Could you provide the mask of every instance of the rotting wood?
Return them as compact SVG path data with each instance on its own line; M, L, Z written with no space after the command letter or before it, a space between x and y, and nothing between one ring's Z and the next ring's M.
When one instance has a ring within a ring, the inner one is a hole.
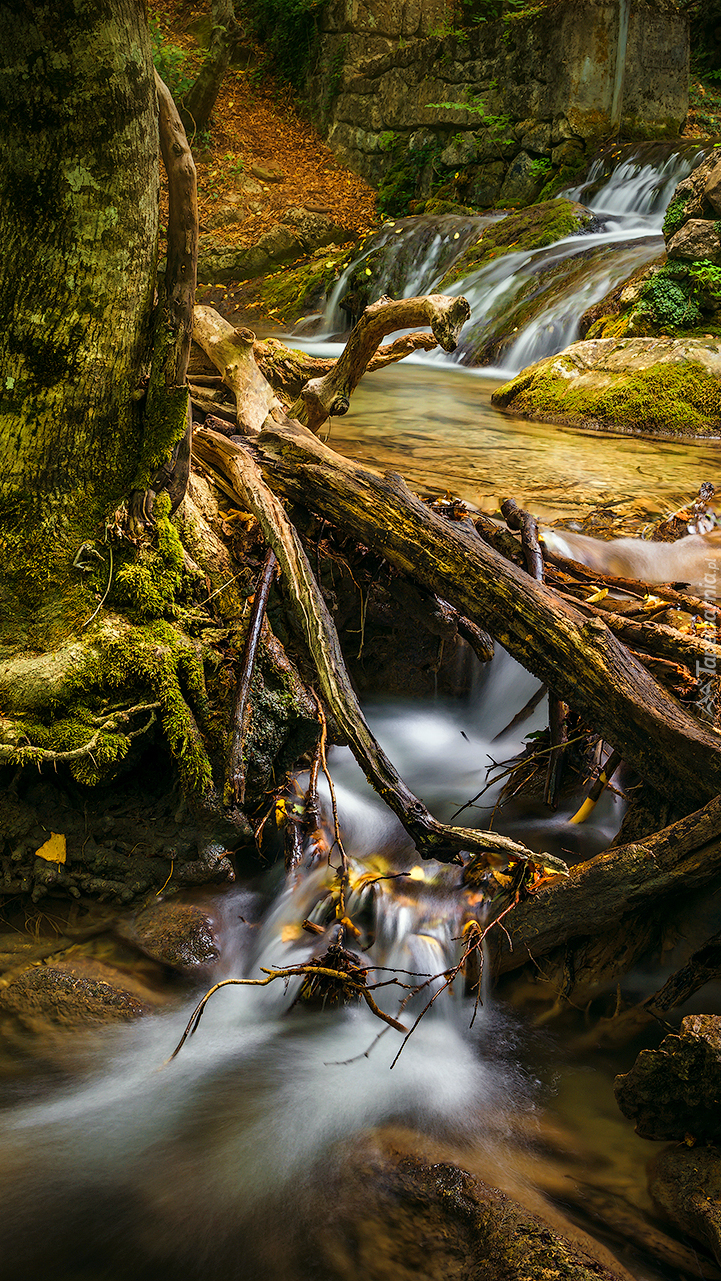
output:
M511 943L496 931L493 962L495 973L503 973L537 960L567 943L598 935L617 926L642 906L646 911L653 901L696 890L717 879L721 866L721 795L702 808L640 842L614 848L570 869L569 878L551 880L515 908L506 921Z

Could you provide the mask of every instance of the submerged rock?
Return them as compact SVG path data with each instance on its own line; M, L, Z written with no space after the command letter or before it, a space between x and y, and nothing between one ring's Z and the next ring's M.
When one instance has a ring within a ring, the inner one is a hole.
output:
M150 958L165 966L180 970L191 970L216 961L220 955L217 944L212 916L197 904L180 902L176 899L154 901L139 912L133 921L123 923L119 933L133 943Z
M691 1015L682 1020L680 1033L667 1036L658 1048L642 1050L630 1072L616 1078L615 1089L616 1097L623 1114L635 1122L637 1133L646 1138L664 1140L691 1138L717 1141L721 1139L721 1015Z
M663 1214L678 1228L711 1249L717 1259L721 1264L721 1154L716 1147L695 1147L691 1149L684 1146L665 1149L653 1164L649 1176L649 1192Z
M496 406L517 415L594 430L667 436L706 436L721 433L721 340L710 338L602 338L575 343L562 352L532 365L493 393L492 400Z

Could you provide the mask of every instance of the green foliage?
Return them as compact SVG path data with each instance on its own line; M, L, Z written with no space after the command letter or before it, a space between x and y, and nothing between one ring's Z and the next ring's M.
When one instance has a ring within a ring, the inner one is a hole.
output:
M663 233L666 238L672 237L682 224L684 219L684 212L690 196L682 193L671 200L666 212L663 224Z
M157 17L150 15L149 26L153 63L161 78L167 86L177 104L182 104L184 98L193 83L195 78L186 52L166 39Z
M427 104L428 109L441 110L462 110L469 114L478 116L481 123L487 128L495 132L504 131L511 123L511 117L506 114L491 114L486 111L483 100L479 96L468 93L466 99Z
M528 169L528 173L534 177L543 177L552 173L553 169L552 163L548 158L540 157L532 161Z
M701 313L691 298L689 289L685 284L673 279L662 268L646 285L643 296L645 302L652 312L655 320L663 330L685 328L693 326L699 321Z
M401 138L391 134L395 139L392 149L393 159L390 167L378 185L378 212L385 217L399 217L407 213L409 201L414 198L420 174L428 163L439 154L440 148L439 144L430 144L414 150L408 149Z
M273 73L291 84L299 91L303 90L311 62L313 49L317 34L316 17L326 0L244 0L237 6L256 37L265 47L269 55Z

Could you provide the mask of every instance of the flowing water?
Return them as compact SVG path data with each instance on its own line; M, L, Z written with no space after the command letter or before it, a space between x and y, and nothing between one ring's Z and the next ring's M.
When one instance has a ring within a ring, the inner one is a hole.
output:
M615 1110L610 1083L617 1064L599 1059L568 1064L562 1042L496 1002L486 986L478 1013L458 982L429 1008L392 1068L402 1038L363 1007L323 1011L294 1007L299 980L262 987L226 986L211 999L198 1032L164 1068L193 1006L102 1035L81 1050L76 1078L21 1099L15 1083L0 1114L0 1268L4 1276L34 1281L169 1281L180 1273L191 1281L355 1281L372 1274L323 1244L338 1186L370 1142L455 1161L556 1222L558 1215L544 1197L590 1180L647 1208L643 1168L650 1151ZM346 418L331 423L331 444L370 463L399 470L414 484L451 491L487 507L509 493L542 515L578 515L590 505L621 502L641 514L679 506L703 479L715 479L716 448L596 437L509 419L489 406L493 379L438 360L398 366L365 379ZM512 255L459 285L481 317L460 348L461 361L489 342L508 371L568 343L584 308L660 247L660 217L674 184L694 160L687 151L655 161L624 156L625 171L606 156L574 194L598 214L593 233L533 253ZM366 785L346 750L335 749L330 758L353 885L347 908L359 927L358 951L388 977L430 979L428 988L414 996L394 983L377 991L385 1011L410 1023L457 959L466 914L483 910L458 891L458 870L419 864L402 829ZM479 676L468 702L370 706L370 722L402 774L442 820L481 793L489 764L509 759L547 718L543 703L518 729L505 729L538 684L501 653ZM219 897L221 959L212 978L259 977L262 966L276 968L307 960L324 943L301 929L306 917L327 931L335 876L327 867L286 883L277 868ZM602 850L620 823L620 801L607 794L588 827L569 826L578 795L566 797L556 816L531 803L504 813L497 825L533 846L574 859ZM483 223L453 220L430 236L388 227L389 265L406 296L431 289ZM646 1281L679 1275L641 1256L625 1254L628 1275ZM497 781L463 816L471 826L488 822L501 784ZM364 1206L363 1173L353 1187L356 1215ZM659 985L651 973L638 978L640 994Z
M705 156L709 146L691 142L680 145L658 144L607 148L591 167L583 183L560 194L585 205L595 217L587 231L539 249L507 254L446 287L441 282L456 261L496 215L402 219L386 224L341 277L328 300L322 327L327 334L346 328L348 321L338 304L348 290L351 276L367 259L372 277L368 302L384 296L405 297L434 292L466 295L471 305L471 317L461 333L458 349L451 359L466 364L498 365L507 377L572 343L578 336L580 318L584 312L639 267L658 257L665 249L661 232L664 213L676 186Z

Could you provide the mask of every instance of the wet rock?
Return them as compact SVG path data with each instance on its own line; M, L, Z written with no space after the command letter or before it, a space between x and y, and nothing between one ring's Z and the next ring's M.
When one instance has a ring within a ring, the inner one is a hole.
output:
M359 1281L370 1276L376 1281L500 1281L616 1281L628 1275L620 1268L616 1272L498 1190L483 1184L459 1168L446 1164L429 1165L413 1156L401 1157L391 1149L353 1160L334 1183L334 1196L314 1241L315 1275L339 1281Z
M210 236L202 236L199 243L198 280L204 284L236 282L255 278L331 244L343 244L355 238L354 233L343 228L332 218L319 212L301 208L291 208L284 214L281 222L274 224L253 247L220 245Z
M717 1260L721 1263L721 1154L716 1147L683 1147L665 1149L652 1165L649 1175L649 1192L661 1211L673 1225L711 1249Z
M716 435L721 429L721 338L597 338L573 344L561 353L538 362L492 393L492 403L515 414L590 429L665 436L692 436Z
M716 222L709 219L691 219L683 224L667 244L667 251L669 258L677 258L689 260L707 260L721 265L721 239Z
M715 213L721 215L721 161L711 169L705 185L704 192L705 198L711 206Z
M60 1028L75 1028L111 1022L127 1022L152 1012L160 1003L159 999L133 975L120 973L113 967L94 957L81 954L34 966L13 977L0 992L0 1015L11 1015L28 1031L41 1031L44 1024Z
M533 157L522 149L511 164L500 191L500 201L502 205L519 206L531 205L539 193L547 176L546 171L539 171L538 159Z
M690 1135L697 1139L719 1141L721 1136L721 1015L690 1015L682 1021L680 1033L667 1036L657 1049L642 1050L630 1072L616 1078L615 1089L616 1097L623 1114L634 1121L637 1133L643 1137L662 1140L682 1140Z
M153 903L144 909L131 922L124 922L120 930L121 936L135 943L147 956L165 966L184 971L210 964L218 959L219 953L216 941L213 918L197 904L183 903L175 899Z

